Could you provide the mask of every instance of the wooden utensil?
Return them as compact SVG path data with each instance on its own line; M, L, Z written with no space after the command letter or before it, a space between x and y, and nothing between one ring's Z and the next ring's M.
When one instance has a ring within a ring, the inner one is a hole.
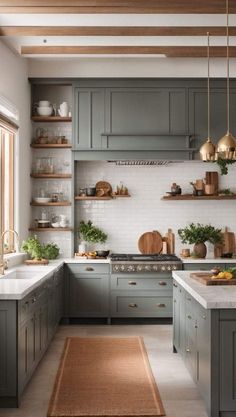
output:
M206 272L207 273L202 273L198 272L200 273L190 273L190 277L199 282L203 284L208 286L211 285L236 285L236 278L229 279L211 278L212 276L213 275Z
M171 228L169 228L167 234L166 232L167 244L167 253L170 254L175 254L175 234L173 233Z
M227 227L226 226L223 235L224 242L223 245L222 253L235 253L235 235L233 232L229 232Z
M213 194L218 194L219 181L218 178L218 172L211 171L207 171L209 172L206 172L206 178L205 176L206 185L214 185L214 189Z
M154 232L147 232L141 235L138 241L138 247L141 253L144 254L158 254L162 251L163 243L161 234L157 231L152 231Z

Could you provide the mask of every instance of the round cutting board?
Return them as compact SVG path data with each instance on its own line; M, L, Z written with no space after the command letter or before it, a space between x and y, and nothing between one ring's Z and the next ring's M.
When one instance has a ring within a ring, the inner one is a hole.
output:
M144 254L157 254L161 252L163 244L162 237L160 233L156 231L152 231L154 232L147 232L141 235L138 241L138 247L141 253Z

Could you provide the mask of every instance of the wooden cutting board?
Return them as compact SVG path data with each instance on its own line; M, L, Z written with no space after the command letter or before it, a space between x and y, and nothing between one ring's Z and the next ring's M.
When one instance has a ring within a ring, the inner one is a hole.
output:
M217 194L218 192L219 185L218 176L218 172L211 171L207 171L205 181L206 179L206 184L210 185L214 185L214 194Z
M233 278L229 280L225 279L220 279L218 278L212 279L212 274L206 273L202 273L198 272L200 273L190 273L190 277L202 284L209 286L212 285L236 285L236 278Z
M162 238L161 234L157 231L152 231L154 232L147 232L141 235L138 241L138 247L141 253L144 254L158 254L161 252L163 244Z
M225 229L223 233L223 237L224 241L223 245L223 249L222 253L235 253L235 235L233 232L229 232L227 227L225 227Z

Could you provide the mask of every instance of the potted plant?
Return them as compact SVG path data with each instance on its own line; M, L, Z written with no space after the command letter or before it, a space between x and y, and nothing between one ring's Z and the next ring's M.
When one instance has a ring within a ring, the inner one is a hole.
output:
M178 232L182 243L194 244L193 251L194 255L200 258L205 258L207 251L206 247L205 242L208 241L213 244L218 244L223 242L222 229L218 229L210 225L203 225L199 223L196 224L192 223L190 225L182 229L179 229Z
M48 260L56 259L58 257L59 253L59 248L55 243L43 244L40 243L36 235L28 238L27 240L23 241L21 248L22 250L30 255L32 261L39 263L48 263Z
M93 225L92 221L89 220L87 223L85 221L81 221L79 227L79 232L81 240L82 240L81 245L85 250L79 250L79 252L86 252L86 246L85 242L93 244L101 243L105 243L107 240L107 234L105 234L102 230L97 227Z

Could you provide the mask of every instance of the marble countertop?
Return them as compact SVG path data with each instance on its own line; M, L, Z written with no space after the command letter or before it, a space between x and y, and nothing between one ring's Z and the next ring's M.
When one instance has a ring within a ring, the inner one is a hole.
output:
M110 259L94 259L96 260L86 259L69 258L67 259L59 259L54 261L50 261L49 265L42 265L29 266L22 264L15 266L5 271L5 275L0 276L0 300L19 300L24 298L28 294L35 289L54 272L61 266L65 263L70 264L74 263L78 264L85 263L110 263ZM20 278L11 278L11 274L14 274L15 270L19 274ZM32 277L24 278L24 273L26 277L32 271Z
M194 280L190 277L190 271L176 271L172 273L173 278L197 301L206 309L236 309L236 285L214 286L207 286L198 282Z
M199 258L194 258L188 257L190 258L180 258L184 265L185 264L200 264L198 263L205 264L209 263L214 264L222 264L220 263L227 264L236 263L236 258L203 258L205 259Z

